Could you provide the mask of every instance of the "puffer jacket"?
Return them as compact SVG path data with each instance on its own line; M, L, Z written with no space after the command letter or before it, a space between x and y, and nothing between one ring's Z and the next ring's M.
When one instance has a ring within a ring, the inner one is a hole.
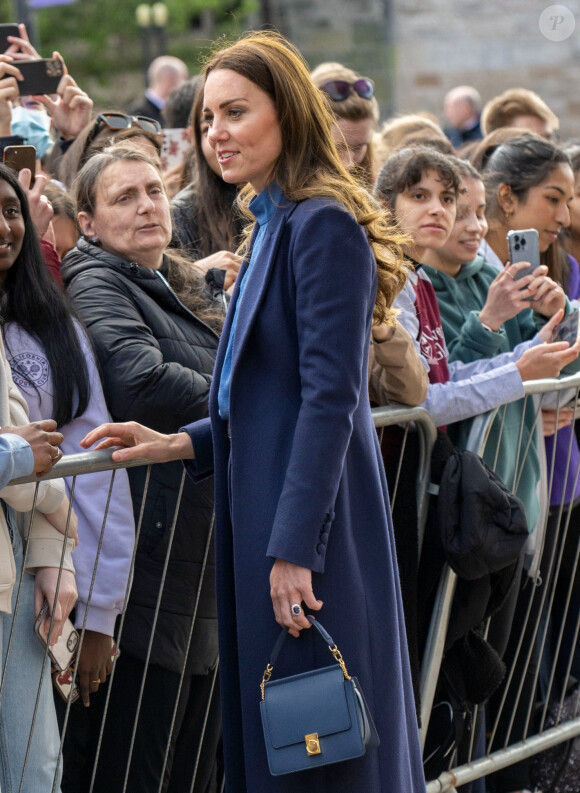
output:
M102 373L105 398L114 421L136 420L160 432L170 433L207 414L207 399L219 336L181 303L163 276L167 261L159 272L122 259L83 240L62 261L63 280L69 294L92 339ZM186 659L186 649L213 509L213 481L185 486L173 539L171 530L183 473L181 462L152 466L138 543L133 583L121 640L122 652L144 661L146 656L165 560L170 543L171 550L150 662L179 673ZM210 547L206 573L203 582L186 670L191 674L205 674L214 664L217 657L217 636L213 547ZM145 467L128 469L137 526L147 471ZM208 285L208 298L221 306L219 291Z

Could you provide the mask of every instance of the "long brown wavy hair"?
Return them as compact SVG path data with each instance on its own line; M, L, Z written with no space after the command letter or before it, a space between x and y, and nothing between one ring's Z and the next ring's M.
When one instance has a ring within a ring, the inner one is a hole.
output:
M203 70L204 83L211 71L219 69L231 69L251 81L272 98L276 109L282 137L282 149L272 176L289 200L297 202L316 197L324 197L343 205L364 229L376 261L378 277L378 290L374 314L374 323L393 323L395 314L391 308L393 300L404 284L407 276L401 246L406 239L390 225L387 215L341 163L330 132L334 119L323 93L313 85L306 62L296 48L277 32L261 31L246 34L230 46L221 49L210 56ZM255 192L248 184L239 194L240 207L249 224L242 247L247 246L254 219L247 206Z

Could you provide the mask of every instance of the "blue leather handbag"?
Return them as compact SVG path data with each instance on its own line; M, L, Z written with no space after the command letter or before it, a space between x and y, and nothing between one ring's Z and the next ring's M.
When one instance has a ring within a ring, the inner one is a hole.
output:
M317 620L307 616L327 644L338 665L333 665L273 681L270 679L277 658L288 630L284 628L275 645L260 686L262 694L260 705L269 768L272 775L282 775L356 758L364 755L366 751L379 745L379 738L366 702L356 678L349 675L343 658L332 638Z

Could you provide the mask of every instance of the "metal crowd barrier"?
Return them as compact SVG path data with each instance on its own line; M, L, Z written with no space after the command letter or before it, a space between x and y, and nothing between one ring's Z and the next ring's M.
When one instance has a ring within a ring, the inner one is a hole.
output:
M525 383L525 404L534 399L535 423L540 436L539 451L544 494L540 494L540 515L536 530L539 534L537 555L540 559L542 576L529 581L519 594L519 612L523 619L511 626L513 639L505 656L506 676L492 707L487 703L483 706L486 734L484 751L478 750L474 727L467 757L458 763L456 755L452 755L449 768L427 784L427 793L444 793L531 758L546 750L567 742L580 735L580 710L577 694L572 711L563 716L563 706L572 681L571 670L580 629L580 611L570 614L569 607L573 593L580 583L576 581L576 566L580 549L580 520L571 521L573 502L549 509L554 479L547 472L541 420L542 407L556 408L556 419L562 407L569 403L577 403L580 389L580 374L558 379ZM447 565L441 577L422 666L421 690L422 704L422 735L424 739L439 677L457 577ZM489 460L492 468L501 454L505 405L473 422L467 447ZM524 442L523 417L518 438L516 471L514 481L506 483L513 489L517 488L523 467L530 452L530 444ZM570 469L572 436L566 454L565 479L577 484L578 474ZM557 587L566 591L563 612L552 611ZM560 573L565 548L573 560L568 581ZM561 657L565 625L569 630L569 657ZM496 449L488 445L493 423L500 430ZM547 724L548 706L557 713L552 724ZM565 491L563 486L554 496L562 502ZM569 531L573 547L565 546ZM556 637L550 633L555 619ZM536 783L532 769L532 789ZM474 724L479 711L476 707L474 714ZM556 687L557 671L561 679ZM557 429L553 446L555 451Z
M545 709L536 735L529 731L531 720L531 709L527 721L525 740L510 740L511 729L499 750L490 742L484 755L479 757L473 742L467 762L459 764L451 762L449 768L435 780L428 781L427 792L452 791L458 786L479 778L580 734L580 717L547 728ZM419 458L416 473L416 489L419 541L421 545L428 510L431 454L436 437L436 429L428 413L424 409L401 407L376 408L373 412L375 424L380 435L381 428L393 425L404 427L404 438L396 481L390 483L392 506L396 504L402 460L405 453L407 438L411 433L418 442ZM421 737L424 742L436 693L456 579L454 573L447 567L442 576L432 616L429 635L424 653L421 674ZM76 477L99 471L111 471L111 489L116 469L128 466L112 462L110 450L67 456L60 461L46 478L72 477L71 498L74 507L74 489ZM571 388L577 396L580 387L580 375L558 381L551 380L525 384L526 399L542 400L547 393ZM501 420L501 410L477 419L473 423L469 447L481 454L485 453L491 422ZM544 615L553 598L554 584L558 574L562 546L555 542L548 586L542 591ZM118 641L122 652L124 616L129 594L128 585L118 631ZM546 641L547 625L539 621L534 636L539 636L540 647ZM559 523L563 533L568 527L570 510L561 510ZM62 753L70 712L70 702L64 717L60 749ZM139 536L147 491L146 483L140 515L136 527L136 541ZM163 578L155 610L154 625L158 618L165 578ZM27 793L25 768L18 790ZM553 687L555 665L548 673L549 686ZM91 580L91 591L95 580L100 544ZM0 712L2 707L4 675L0 681ZM101 542L107 523L106 508L101 529ZM58 789L58 771L54 778L51 793ZM165 565L166 572L172 540L170 536ZM129 466L147 465L147 461L135 460ZM129 771L128 766L122 788L126 791ZM521 453L522 461L529 450L522 444ZM211 530L206 545L206 560L211 542ZM34 726L33 720L28 741L29 752ZM95 776L94 769L89 792L93 791ZM541 523L546 524L548 515L545 509ZM487 723L493 734L498 725ZM103 730L101 726L97 756L97 761ZM153 640L153 627L148 652L149 657ZM131 560L131 571L135 562L136 549ZM190 642L195 620L194 614L189 638ZM3 638L10 654L10 641ZM20 590L23 575L15 586ZM105 707L106 715L109 702L109 690ZM580 623L580 616L576 625L576 639ZM190 789L194 790L195 770ZM38 685L38 697L42 686L42 678ZM145 685L144 678L141 683L141 696ZM79 640L84 640L84 625ZM30 478L12 483L37 480ZM168 759L169 745L165 755L165 763ZM201 583L196 597L199 602ZM185 675L184 668L181 674L182 683ZM114 664L111 681L116 673ZM177 698L173 720L177 713ZM173 527L179 508L178 502ZM186 483L183 475L181 487ZM37 790L32 793L45 793Z
M405 426L407 432L411 429L419 437L419 461L416 482L417 501L420 525L424 526L427 508L427 496L424 484L428 481L429 462L436 431L430 417L424 410L402 407L376 408L374 418L378 428L394 424ZM90 593L94 585L98 567L100 550L107 524L108 511L116 469L127 467L148 466L147 460L135 460L126 465L112 462L112 451L106 450L65 456L44 479L52 479L60 477L70 477L70 497L74 508L74 493L77 477L97 472L112 471L106 508L103 517L100 540L90 582ZM156 622L158 618L173 534L179 506L178 501L165 561L165 569L157 601L147 658L150 654ZM58 777L62 769L62 754L66 733L69 728L70 706L68 702L61 727L59 767L54 777L51 792L58 790ZM140 534L147 489L146 485L139 517L136 523L136 540L131 563L131 574L135 564L137 544ZM127 586L123 611L118 624L117 639L122 653L124 620L131 586ZM104 726L101 727L89 792L93 791ZM20 793L45 793L37 790L32 791L27 787L26 766L18 787ZM117 667L113 664L113 670L110 677L103 722L107 717L111 688ZM131 792L128 764L122 789ZM33 476L14 480L10 484L39 481ZM79 652L84 639L86 619L80 629ZM30 753L32 737L35 727L33 719L28 740L28 753ZM397 499L397 483L391 490L393 501ZM37 699L39 698L43 683L41 675L38 685ZM211 530L206 545L206 561L211 541ZM139 714L139 705L133 731L134 741ZM15 587L20 588L24 577L22 572ZM192 620L189 641L191 641L195 619L195 614ZM2 683L0 679L0 713L2 708ZM173 721L177 714L178 691L176 699ZM141 682L140 698L145 686L145 677ZM191 785L193 791L198 757ZM164 763L168 760L169 746L168 742ZM181 489L185 483L185 473L182 474ZM82 525L78 531L82 543ZM183 668L180 687L186 670ZM17 600L15 614L19 613ZM197 595L199 601L201 583ZM217 793L220 787L212 788ZM214 675L214 681L217 674L217 666ZM160 783L159 792L164 787ZM5 667L9 664L7 657Z

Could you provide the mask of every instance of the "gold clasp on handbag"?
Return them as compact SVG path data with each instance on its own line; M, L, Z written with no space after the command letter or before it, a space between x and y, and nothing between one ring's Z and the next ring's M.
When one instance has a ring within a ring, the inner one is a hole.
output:
M313 733L311 734L305 735L305 741L307 754L310 756L321 754L320 742L318 737L318 733Z
M263 674L261 685L260 683L261 695L262 700L265 700L265 684L270 680L272 672L274 667L268 664Z
M345 680L350 680L351 678L348 672L344 661L341 653L338 649L336 644L331 646L329 644L329 649L332 654L337 662L340 666L342 670Z

